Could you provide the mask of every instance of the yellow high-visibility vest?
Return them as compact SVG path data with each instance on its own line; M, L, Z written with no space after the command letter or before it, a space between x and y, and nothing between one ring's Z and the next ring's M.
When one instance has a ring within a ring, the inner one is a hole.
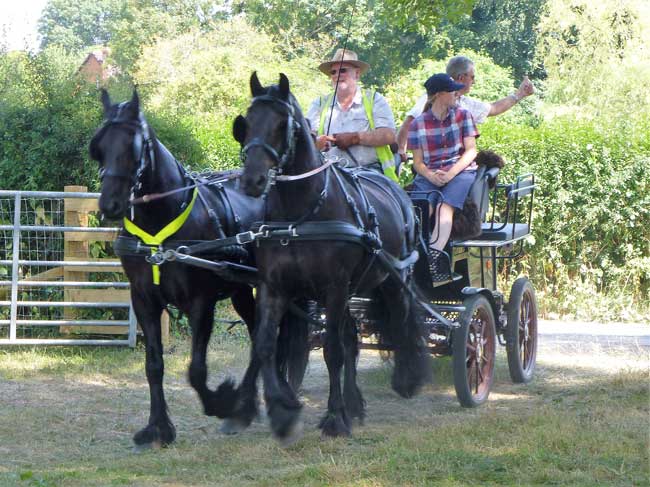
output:
M391 150L388 145L374 147L376 153L385 175L396 181L397 181L394 169L394 158ZM373 107L375 94L375 90L362 90L361 89L362 101L371 131L375 129L373 113ZM319 127L318 131L318 135L324 135L324 130L326 117L328 112L327 108L331 103L332 95L328 95L325 99L321 98L321 110Z

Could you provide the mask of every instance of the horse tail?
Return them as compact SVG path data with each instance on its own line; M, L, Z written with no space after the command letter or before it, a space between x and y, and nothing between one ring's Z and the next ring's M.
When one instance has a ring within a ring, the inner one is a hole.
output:
M281 375L286 378L292 390L296 393L300 390L304 377L308 363L310 350L309 341L310 328L306 313L303 306L297 306L290 310L285 315L280 324L280 329L278 337L277 356L277 364Z
M394 367L392 379L392 387L397 393L406 398L414 396L424 384L431 382L432 374L432 363L426 340L426 329L424 325L424 315L417 303L413 294L405 290L396 279L389 277L382 287L381 291L382 297L381 301L375 299L376 305L380 308L376 310L375 330L378 335L380 344L393 351L394 359ZM407 279L408 286L414 284Z

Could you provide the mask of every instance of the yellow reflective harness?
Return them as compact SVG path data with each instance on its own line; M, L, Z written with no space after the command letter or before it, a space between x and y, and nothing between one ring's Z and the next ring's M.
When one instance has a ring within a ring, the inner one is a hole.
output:
M385 175L386 175L397 182L394 166L394 158L391 150L388 145L374 147L377 157L381 165ZM375 127L373 113L373 107L376 90L362 90L361 89L362 102L369 124L370 129L374 131ZM318 135L323 135L328 110L326 108L330 104L333 95L329 94L324 100L321 96L321 110L319 124Z
M140 228L134 223L125 217L124 220L124 229L129 233L141 239L145 244L153 246L161 246L167 238L176 233L183 225L189 216L192 210L198 194L198 188L195 186L192 198L190 203L184 211L153 236ZM160 273L159 264L152 264L153 284L160 285ZM152 246L151 252L153 256L159 249Z

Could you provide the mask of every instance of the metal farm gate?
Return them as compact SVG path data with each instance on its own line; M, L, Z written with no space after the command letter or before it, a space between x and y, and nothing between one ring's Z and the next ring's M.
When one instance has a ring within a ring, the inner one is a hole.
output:
M119 228L102 227L97 215L98 193L87 193L85 187L68 186L65 192L0 191L0 345L136 345L136 321L130 301L129 284L112 249L112 243Z

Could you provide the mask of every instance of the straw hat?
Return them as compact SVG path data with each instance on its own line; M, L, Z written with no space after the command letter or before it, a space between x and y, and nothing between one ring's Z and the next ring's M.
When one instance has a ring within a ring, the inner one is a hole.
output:
M358 60L358 55L354 52L349 50L337 49L331 61L324 62L319 65L318 69L325 74L329 76L331 70L334 65L343 62L347 64L350 64L360 69L360 74L367 72L370 68L370 64Z

